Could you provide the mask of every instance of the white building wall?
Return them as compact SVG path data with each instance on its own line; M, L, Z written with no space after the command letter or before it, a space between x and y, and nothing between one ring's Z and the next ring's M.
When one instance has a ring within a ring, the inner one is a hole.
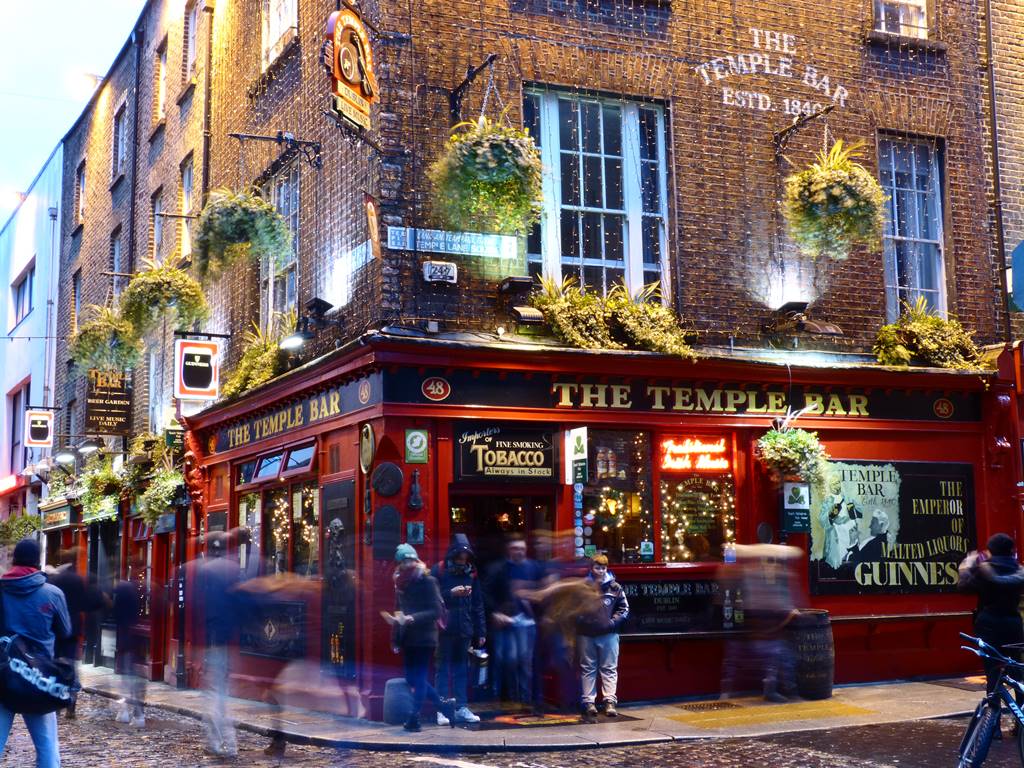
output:
M26 197L0 230L0 371L0 489L10 484L12 431L10 394L26 382L30 383L30 406L53 405L58 272L60 255L60 214L62 183L62 145L58 145L26 192ZM32 292L32 310L17 324L12 288L34 260L35 271ZM35 513L39 490L39 485L26 489L26 508ZM49 450L29 449L27 462L32 465L48 454ZM12 494L0 497L0 517L6 517L11 505ZM54 422L59 432L59 414Z

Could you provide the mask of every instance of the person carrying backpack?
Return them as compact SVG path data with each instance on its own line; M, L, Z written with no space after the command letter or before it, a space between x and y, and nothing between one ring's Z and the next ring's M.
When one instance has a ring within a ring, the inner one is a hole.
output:
M48 583L40 569L41 553L39 544L31 539L24 539L15 546L13 556L13 567L0 577L0 596L3 612L0 636L18 636L41 648L51 660L54 656L56 639L69 638L72 628L65 598L60 589ZM56 711L43 714L22 714L23 719L35 747L37 768L59 768L60 762ZM5 748L16 713L0 703L0 755Z

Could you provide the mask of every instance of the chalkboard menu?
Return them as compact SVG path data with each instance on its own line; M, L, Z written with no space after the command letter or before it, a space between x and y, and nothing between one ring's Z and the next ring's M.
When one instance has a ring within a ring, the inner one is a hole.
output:
M700 631L722 629L715 604L718 585L712 578L674 581L639 581L622 583L630 608L630 618L623 630L623 634Z

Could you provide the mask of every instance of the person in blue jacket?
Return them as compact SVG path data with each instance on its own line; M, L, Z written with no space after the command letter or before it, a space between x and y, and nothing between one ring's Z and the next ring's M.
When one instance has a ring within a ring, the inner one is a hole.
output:
M477 723L481 719L468 708L467 687L470 648L475 643L478 648L486 644L486 623L482 592L474 562L474 554L465 534L455 534L455 539L444 560L433 567L430 573L438 582L447 614L439 639L436 687L441 697L454 697L456 722ZM449 725L448 720L443 713L437 712L437 725Z
M39 544L31 539L24 539L15 546L13 556L13 567L0 578L0 592L3 610L3 625L0 629L0 635L7 636L13 634L34 642L52 658L54 654L56 640L70 637L71 623L64 594L58 588L48 583L44 574L40 571L41 551ZM24 721L35 747L37 768L59 768L60 760L56 712L39 715L22 714ZM0 754L2 754L12 727L15 713L0 704Z

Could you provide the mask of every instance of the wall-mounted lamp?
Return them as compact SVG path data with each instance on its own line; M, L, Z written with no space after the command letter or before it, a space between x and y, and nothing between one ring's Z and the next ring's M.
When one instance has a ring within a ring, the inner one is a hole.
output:
M525 305L516 305L511 307L510 312L513 318L518 323L522 325L540 325L544 323L544 317L541 311L533 307Z
M278 345L280 349L288 351L296 351L315 338L315 331L331 326L343 328L343 319L341 315L331 318L325 318L326 313L334 306L320 297L314 297L305 304L305 313L300 317L294 332L282 338Z
M104 448L105 446L104 442L97 438L89 438L78 445L77 449L80 454L84 456L91 455Z
M53 457L56 462L61 465L72 464L76 461L77 457L74 451L67 447L59 448L54 454Z
M785 335L797 333L805 333L817 335L838 336L843 336L844 332L838 325L828 322L808 319L806 312L809 302L803 301L790 301L775 310L763 327L764 332L770 335Z

